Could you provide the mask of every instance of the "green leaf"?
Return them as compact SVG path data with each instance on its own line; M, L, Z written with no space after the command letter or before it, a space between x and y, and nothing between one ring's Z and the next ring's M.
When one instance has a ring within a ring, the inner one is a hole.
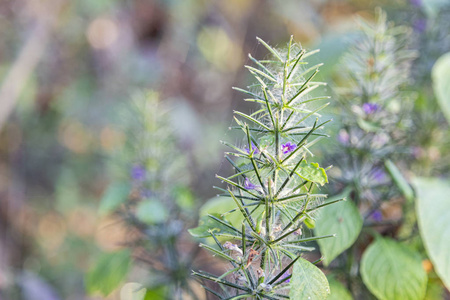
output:
M167 286L160 286L152 289L148 289L145 295L145 296L144 300L166 300L167 298Z
M207 216L204 216L200 218L198 227L187 230L193 237L202 238L211 237L210 230L218 234L225 234L227 233L235 235L237 232L226 226ZM220 214L211 214L211 215L228 223Z
M326 173L324 169L320 167L318 163L309 163L309 164L305 161L303 161L300 166L301 170L296 173L303 179L312 182L320 184L322 186L326 183L328 183L328 178Z
M351 294L343 284L338 281L334 279L329 279L330 290L330 294L327 299L328 300L353 300L353 298Z
M113 211L121 204L126 201L131 190L130 184L126 182L117 182L111 184L107 189L103 196L103 197L100 203L99 212L100 214L104 215Z
M418 178L412 181L417 192L416 210L420 232L422 237L428 254L434 266L437 273L444 283L450 290L450 257L449 253L450 239L450 180L439 179L435 178Z
M412 203L414 200L414 193L411 187L404 177L400 171L391 160L386 160L385 165L388 171L392 177L397 186L408 201L408 202Z
M124 250L112 253L103 253L91 269L86 276L86 289L89 294L99 292L103 295L106 296L112 292L125 278L129 271L131 263L131 252L128 250Z
M158 200L152 199L146 199L148 200L141 201L138 205L136 211L136 215L139 220L145 223L150 224L162 223L167 219L168 213L166 209Z
M173 191L175 200L177 204L178 205L183 209L188 210L192 209L194 206L194 197L190 189L184 186L177 186Z
M324 265L327 266L339 255L353 244L358 237L362 228L363 221L357 208L352 201L342 201L335 204L323 207L320 211L315 230L316 234L320 236L332 234L336 234L336 237L327 239L318 240L321 252L324 257ZM347 196L348 195L339 195L340 198ZM329 200L333 202L333 198Z
M231 197L215 197L206 202L200 209L200 218L209 214L218 215L234 209L236 209L236 205L234 201L233 201ZM235 226L235 227L239 226L243 222L244 218L240 212L237 210L234 212L226 215L225 219Z
M432 75L434 92L437 98L439 104L443 112L449 123L450 123L450 52L445 54L438 59L433 67L432 71Z
M330 288L327 279L322 271L314 265L308 261L304 259L300 258L294 265L293 269L292 276L290 283L290 293L289 295L290 299L308 299L315 300L326 299L330 292Z
M420 300L424 298L427 284L427 275L422 266L422 262L420 257L417 253L405 246L393 240L379 237L366 249L362 257L361 266L361 273L363 281L368 288L378 299L385 300L399 299L406 300Z
M359 119L358 117L357 122L361 129L365 130L367 132L376 132L380 130L379 124L378 124L374 122L370 121L360 118Z

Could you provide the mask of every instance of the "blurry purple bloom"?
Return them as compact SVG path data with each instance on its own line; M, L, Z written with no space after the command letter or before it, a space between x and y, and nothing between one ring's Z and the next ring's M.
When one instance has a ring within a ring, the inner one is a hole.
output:
M338 134L337 139L341 144L345 145L349 143L350 137L346 130L341 129Z
M379 222L381 222L383 220L383 216L381 211L379 210L375 210L371 215L371 217L374 221Z
M380 168L375 168L372 173L373 179L378 182L382 182L386 180L386 173Z
M410 4L413 6L417 7L421 7L422 5L422 0L410 0Z
M246 178L244 183L244 187L249 190L257 188L256 187L256 185L250 182L249 178Z
M419 33L423 33L426 29L427 25L426 19L421 18L416 20L413 23L413 27L415 31Z
M258 154L259 153L259 149L255 146L253 142L251 142L252 150L254 153L254 154ZM245 147L246 154L247 152L249 155L250 151L248 147L247 147Z
M149 198L153 195L152 194L151 190L147 189L142 189L141 193L141 197L145 198Z
M288 283L290 282L290 279L284 280L285 279L292 274L289 273L289 270L282 274L280 278L279 277L279 282Z
M137 165L133 167L131 171L131 176L133 180L140 181L144 181L146 176L146 171L144 167L140 165Z
M285 143L287 144L282 144L281 146L283 154L286 154L293 151L297 146L296 144L293 144L289 142Z
M375 113L379 108L379 105L375 103L364 103L362 106L362 108L366 114L367 115Z

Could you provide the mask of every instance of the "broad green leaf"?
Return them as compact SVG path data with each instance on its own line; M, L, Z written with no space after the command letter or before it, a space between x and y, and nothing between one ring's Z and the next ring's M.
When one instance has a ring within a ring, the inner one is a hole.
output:
M137 207L136 211L136 215L139 220L145 223L150 224L162 223L167 219L168 213L166 209L158 200L154 199L149 199L140 202Z
M102 254L96 263L91 269L86 276L86 291L90 294L98 292L105 296L111 293L124 279L128 273L131 263L131 254L129 250L124 250L112 253L106 253Z
M417 253L405 246L393 240L379 237L366 249L362 257L361 264L361 273L363 281L370 291L380 300L394 300L398 299L407 300L420 300L424 298L427 284L427 274L422 266L422 262L420 257Z
M330 288L326 277L322 271L314 265L308 261L304 259L300 258L294 265L293 269L292 276L290 283L290 293L289 295L290 299L304 299L317 300L326 299L330 292Z
M437 98L439 104L443 112L449 123L450 123L450 52L445 54L438 59L433 67L432 71L432 75L434 92Z
M335 237L327 239L321 239L317 241L320 247L321 252L324 257L324 265L327 266L339 255L353 244L358 237L362 228L363 221L357 208L352 202L347 200L348 201L342 201L322 208L316 223L315 235L322 236L332 234L336 234ZM335 199L329 199L332 201Z
M224 234L228 233L233 234L237 234L232 229L220 223L213 219L208 216L204 216L200 218L198 227L187 230L193 237L202 238L211 237L209 230L217 234ZM210 214L217 218L222 220L231 225L231 224L218 214Z
M417 192L416 211L418 218L419 229L427 251L437 273L444 283L450 290L450 197L450 179L424 178L418 178L412 181Z
M130 184L125 182L117 182L111 184L106 190L102 199L100 203L99 213L104 215L113 211L121 204L126 201L131 190Z
M308 163L304 160L300 165L301 170L297 172L299 176L305 180L312 182L317 183L323 186L326 183L328 183L328 178L326 173L324 169L320 167L318 163Z
M334 279L329 279L330 290L330 294L327 299L328 300L353 300L353 297L344 285L338 281Z

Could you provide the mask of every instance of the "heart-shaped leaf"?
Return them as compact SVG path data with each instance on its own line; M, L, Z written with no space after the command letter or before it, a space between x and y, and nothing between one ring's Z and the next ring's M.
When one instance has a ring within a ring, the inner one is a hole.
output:
M445 54L438 59L433 67L432 72L433 86L435 94L443 112L447 119L450 124L450 52Z
M101 254L103 255L98 259L96 263L88 273L86 277L86 288L89 294L99 292L105 296L111 293L122 281L128 273L131 263L131 254L129 250L124 250L118 252Z
M434 178L418 178L412 181L417 192L416 210L418 218L420 233L424 241L425 247L437 273L444 283L450 290L450 197L450 180L446 180Z
M319 218L316 222L316 227L315 231L318 236L323 236L331 234L336 234L336 236L332 238L318 240L321 252L324 257L324 265L327 266L340 254L351 246L357 239L362 228L363 221L357 208L351 201L341 201L341 202L323 207L320 212ZM330 201L334 201L333 197Z
M427 274L423 268L420 255L407 247L393 240L379 237L366 249L362 257L361 266L361 273L363 281L370 291L380 300L391 300L395 299L410 300L422 300L425 295L427 283Z
M326 277L322 271L314 265L305 259L299 258L295 263L293 268L292 277L290 283L290 293L289 295L290 299L306 299L317 300L326 299L330 292L330 288Z

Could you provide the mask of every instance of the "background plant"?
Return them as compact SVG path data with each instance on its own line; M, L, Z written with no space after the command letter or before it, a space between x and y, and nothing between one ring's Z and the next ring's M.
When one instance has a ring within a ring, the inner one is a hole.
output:
M394 27L386 22L386 16L379 11L375 25L363 24L362 35L343 60L344 69L337 89L343 113L342 126L339 132L338 140L345 151L339 150L334 153L334 161L337 165L334 175L336 179L333 191L340 191L351 198L355 205L348 202L339 206L326 208L317 226L316 233L325 234L331 230L338 231L338 237L333 240L318 241L326 258L324 262L328 265L345 250L349 249L331 267L335 269L337 275L340 269L347 285L354 297L369 297L359 278L361 275L366 287L379 299L424 299L427 286L427 276L422 266L422 257L426 256L418 234L414 205L414 193L393 161L405 168L404 164L408 159L412 147L408 143L409 137L414 131L411 118L414 102L411 92L404 92L411 80L409 70L412 61L416 55L407 48L411 36L405 27ZM336 218L336 214L349 216L345 219ZM370 234L376 238L371 244ZM394 237L398 242L386 237ZM433 297L431 292L427 297Z
M127 276L132 265L136 265L143 271L137 283L133 283L130 289L145 297L153 299L181 299L187 296L194 300L198 297L193 290L189 278L191 266L196 253L189 240L183 234L186 225L193 220L195 202L189 188L190 176L186 171L187 161L185 156L181 155L166 106L161 103L155 91L136 93L128 106L120 110L127 139L123 148L117 151L111 160L111 173L116 174L116 178L106 191L99 209L101 214L116 213L127 226L127 238L121 242L126 248L120 251L102 254L87 276L87 288L90 293L100 292L104 295L110 294ZM131 261L133 256L135 263Z

